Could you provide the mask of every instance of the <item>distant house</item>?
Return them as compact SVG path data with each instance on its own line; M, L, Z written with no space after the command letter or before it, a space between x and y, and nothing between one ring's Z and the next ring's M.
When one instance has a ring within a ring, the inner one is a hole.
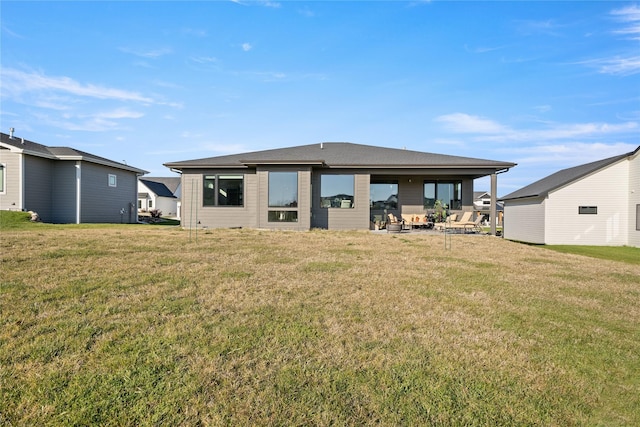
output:
M180 177L145 177L138 180L138 212L148 212L155 209L160 210L164 216L171 217L180 218L180 199L181 181Z
M491 194L487 192L474 191L474 212L485 217L487 221L490 215L491 199ZM498 224L501 225L502 221L503 213L504 206L502 201L497 201L496 206L497 216L498 220Z
M508 239L539 244L567 244L617 246L626 245L640 247L640 146L635 151L625 154L562 170L501 198L504 202L504 237Z
M0 210L35 211L43 221L53 223L137 223L137 213L136 206L138 177L148 172L140 169L68 147L50 147L8 134L0 133Z
M348 143L320 143L309 145L167 163L167 167L182 174L182 226L187 227L238 227L294 230L325 229L370 229L374 220L386 218L389 213L396 215L425 213L434 209L435 200L442 200L452 212L473 211L473 182L478 177L491 176L492 188L496 185L498 173L513 167L514 163L379 147Z

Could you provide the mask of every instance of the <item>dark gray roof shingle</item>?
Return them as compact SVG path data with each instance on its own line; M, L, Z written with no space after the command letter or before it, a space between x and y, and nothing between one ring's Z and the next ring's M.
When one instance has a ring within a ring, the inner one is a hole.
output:
M164 183L154 181L142 178L138 180L145 185L154 193L158 196L171 198L175 198L174 194L171 191Z
M638 152L639 146L635 151L601 160L581 165L561 170L524 187L499 199L502 200L510 200L531 197L544 197L550 192L558 188L568 184L594 172L628 157Z
M507 168L514 167L514 163L429 153L400 149L395 149L341 142L326 142L315 144L230 155L183 161L165 163L165 166L175 168L218 167L245 167L258 164L320 164L330 167L458 167L474 167Z
M11 138L9 134L0 133L0 142L16 148L23 151L24 153L53 159L64 160L76 157L88 162L97 163L142 174L148 172L119 162L113 161L109 159L91 154L83 151L68 147L51 147L21 138L17 137Z

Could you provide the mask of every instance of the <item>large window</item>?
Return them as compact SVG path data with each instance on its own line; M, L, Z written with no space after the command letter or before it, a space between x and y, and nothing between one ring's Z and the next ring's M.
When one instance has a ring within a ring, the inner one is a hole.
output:
M203 206L243 206L243 187L244 179L243 175L204 175L203 202Z
M298 176L297 172L269 172L269 207L297 207L298 203Z
M321 175L321 207L326 208L352 208L354 205L354 175Z
M433 209L436 200L440 200L443 204L447 205L448 209L452 209L457 210L462 209L461 190L461 181L424 181L424 207L428 209Z
M298 213L297 209L298 203L298 172L269 172L268 180L268 200L269 208L282 208L277 210L269 209L268 214L268 222L298 222Z
M374 210L394 209L398 209L398 185L397 181L386 181L384 182L372 182L370 185L370 208Z

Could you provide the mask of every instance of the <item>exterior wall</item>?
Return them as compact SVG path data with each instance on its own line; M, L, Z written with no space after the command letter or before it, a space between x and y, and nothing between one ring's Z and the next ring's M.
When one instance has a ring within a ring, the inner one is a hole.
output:
M182 193L181 204L182 208L181 215L181 225L185 228L200 228L204 227L213 228L228 228L239 227L258 228L258 179L254 170L240 169L236 170L228 169L213 170L209 169L184 170L181 182ZM243 196L244 206L225 206L221 207L209 206L203 206L203 176L215 174L244 174L244 192Z
M137 221L137 175L133 172L108 167L91 163L81 162L81 223L133 223ZM114 174L117 178L117 187L110 187L108 181L108 174Z
M602 245L611 246L624 245L628 244L629 227L629 161L623 160L550 193L545 208L546 222L545 243L554 244ZM578 206L597 206L597 214L578 214Z
M21 184L22 166L22 154L12 152L7 149L0 148L0 164L5 165L5 191L0 194L0 210L15 210L19 211L23 209L22 190Z
M426 213L424 206L424 180L434 180L433 176L420 176L415 176L401 177L398 181L399 184L398 189L399 194L398 198L399 208L399 212L392 212L396 215L403 214L417 214ZM460 214L465 211L474 211L473 186L473 179L462 179L461 195L462 197L462 210L452 210L451 212ZM453 178L452 179L458 180L461 178Z
M512 200L505 201L504 208L503 233L503 237L510 240L539 244L545 244L545 205L547 201L541 198L530 198L532 199Z
M629 232L628 245L638 247L640 247L640 150L629 161L629 214L629 223L628 228Z
M339 230L369 230L371 218L370 203L370 172L359 169L347 170L313 169L310 167L262 166L256 170L246 169L204 169L184 170L181 181L181 225L186 228L222 228L239 227L292 230L308 230L312 228ZM270 171L298 171L298 222L268 222L268 207L268 177ZM203 206L203 175L237 174L244 174L244 207L226 207ZM352 208L324 208L320 207L321 193L321 178L322 174L354 174L354 203ZM424 212L423 201L423 186L424 176L412 176L389 174L389 178L398 180L399 212L395 212L398 216L401 212L410 213ZM473 211L473 179L462 179L462 195L463 211Z
M335 230L368 230L370 222L370 209L369 205L370 191L370 174L359 171L340 170L342 171L332 173L341 174L354 174L354 203L352 208L323 208L320 206L321 194L321 178L322 174L329 173L324 171L315 171L312 177L312 215L311 226L315 228L319 228Z
M311 168L301 169L296 169L280 167L264 167L257 170L258 186L258 214L259 228L291 230L299 230L297 231L309 230L311 226L311 219L310 215L311 209L311 196L310 192L311 184ZM271 171L276 172L298 172L298 222L268 222L268 210L280 210L277 208L269 208L268 203L269 197L268 190L269 186L268 177Z
M177 199L173 198L151 195L154 202L154 207L151 209L158 209L162 212L162 216L173 217L177 216Z
M37 212L43 222L50 222L54 216L53 205L53 196L52 191L55 181L52 177L52 173L55 168L55 161L53 160L32 156L23 156L24 175L24 199L23 206L24 210Z
M77 173L76 162L72 161L54 161L51 174L52 185L51 196L52 215L50 219L43 218L44 221L55 223L77 223Z

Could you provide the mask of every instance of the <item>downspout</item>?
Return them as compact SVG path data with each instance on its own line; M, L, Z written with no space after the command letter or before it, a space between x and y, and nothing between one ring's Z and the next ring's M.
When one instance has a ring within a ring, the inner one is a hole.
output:
M81 216L81 162L77 161L75 165L76 171L76 224L80 224Z
M25 190L26 186L25 179L25 155L21 153L20 157L19 168L20 168L19 172L20 176L20 186L18 194L19 199L18 202L19 210L24 212L25 208L24 204L25 196ZM5 186L7 185L5 182Z

